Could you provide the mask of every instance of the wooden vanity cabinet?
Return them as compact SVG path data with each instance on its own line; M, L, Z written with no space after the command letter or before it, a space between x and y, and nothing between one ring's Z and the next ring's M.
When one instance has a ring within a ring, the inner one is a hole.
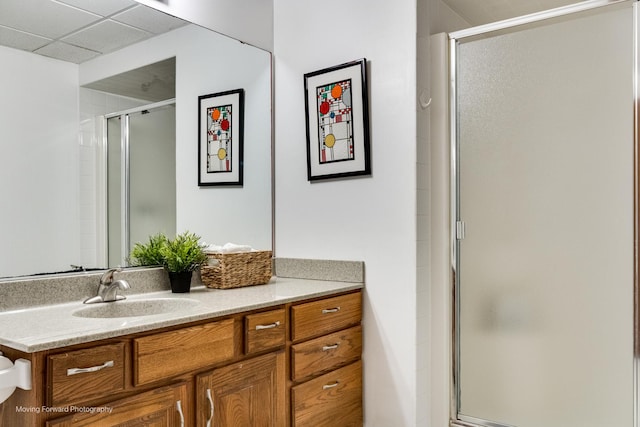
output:
M0 345L0 350L13 359L21 357L31 360L33 390L18 390L0 406L0 426L66 427L79 426L135 426L270 427L339 425L362 426L362 377L360 359L362 350L361 307L361 291L239 313L220 318L35 353L23 353Z
M326 426L359 427L363 425L362 386L362 367L361 363L362 343L362 319L361 292L357 292L310 302L296 304L291 307L291 328L292 332L291 359L291 425L295 427L322 427Z

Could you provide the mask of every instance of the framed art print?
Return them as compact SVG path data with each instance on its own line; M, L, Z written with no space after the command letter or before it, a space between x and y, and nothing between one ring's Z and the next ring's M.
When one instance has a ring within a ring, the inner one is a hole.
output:
M371 174L367 86L366 79L366 58L309 73L304 75L306 123L308 181Z
M198 186L235 185L243 185L243 130L244 108L244 89L238 89L212 94L199 96L198 139Z

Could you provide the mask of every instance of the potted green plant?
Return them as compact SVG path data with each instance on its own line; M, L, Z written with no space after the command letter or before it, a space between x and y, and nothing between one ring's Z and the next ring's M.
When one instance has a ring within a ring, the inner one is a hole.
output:
M180 293L189 292L192 275L193 272L202 265L207 262L207 256L203 250L203 246L200 242L200 237L190 232L186 231L178 235L173 239L167 241L166 244L160 247L160 251L163 257L163 264L169 273L169 277L173 293Z
M172 292L177 293L189 292L192 274L196 269L207 261L207 257L203 250L203 246L200 242L200 237L190 232L186 231L172 239L167 238L164 234L160 233L150 236L148 243L136 243L129 257L130 264L134 266L143 266L162 265L168 273Z
M149 241L146 243L136 243L129 256L129 264L133 266L148 266L165 265L164 257L160 249L167 244L168 239L162 232L149 237Z

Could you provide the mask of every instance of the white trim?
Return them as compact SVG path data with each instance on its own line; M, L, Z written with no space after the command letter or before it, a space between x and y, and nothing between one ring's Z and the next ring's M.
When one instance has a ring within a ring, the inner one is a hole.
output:
M486 33L510 28L531 23L593 9L618 3L626 3L630 1L636 2L638 0L587 0L582 2L545 11L530 14L519 17L513 18L454 32L449 34L450 39L460 39L480 35Z

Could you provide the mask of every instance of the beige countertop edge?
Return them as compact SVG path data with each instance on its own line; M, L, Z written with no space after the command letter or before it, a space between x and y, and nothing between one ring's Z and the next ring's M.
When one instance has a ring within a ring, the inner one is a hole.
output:
M81 301L9 311L0 313L0 345L28 353L54 349L76 344L111 338L209 319L213 319L241 312L265 308L316 297L322 297L364 288L364 283L356 283L274 277L269 284L232 289L220 290L201 287L192 288L190 293L174 294L168 291L132 295L126 300L135 300L153 298L178 298L199 300L197 304L178 311L153 315L122 318L97 319L72 316L74 311L87 307Z

